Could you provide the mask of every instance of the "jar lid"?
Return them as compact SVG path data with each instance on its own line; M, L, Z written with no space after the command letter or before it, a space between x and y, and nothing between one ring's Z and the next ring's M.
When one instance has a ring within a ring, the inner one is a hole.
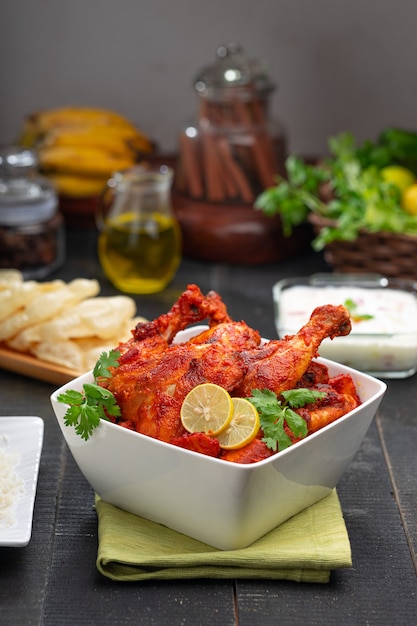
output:
M38 166L38 161L36 152L30 149L17 146L8 146L0 150L0 176L20 176L24 175Z
M258 60L250 59L238 43L229 43L218 48L216 54L217 59L215 63L205 67L198 75L194 83L194 87L199 94L206 97L223 98L229 95L235 95L238 89L241 96L265 96L273 90L274 86L263 63Z
M10 146L0 150L0 225L11 226L28 225L46 221L54 215L58 202L57 195L54 188L48 180L37 174L36 169L38 162L36 152L29 149L14 146Z

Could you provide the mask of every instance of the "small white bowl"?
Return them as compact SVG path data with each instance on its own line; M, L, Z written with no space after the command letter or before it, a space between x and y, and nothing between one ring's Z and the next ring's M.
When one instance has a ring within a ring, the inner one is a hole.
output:
M327 358L382 378L404 378L412 376L417 370L417 282L405 279L393 279L374 274L360 274L356 275L331 273L280 280L273 288L273 296L275 311L275 324L279 337L295 333L308 319L313 309L321 304L343 304L350 298L357 306L357 314L367 314L373 316L367 320L352 320L352 330L349 336L323 340L320 347L320 355Z
M80 438L71 427L64 426L64 416L67 406L56 399L67 389L82 390L83 384L93 380L92 372L85 374L66 384L51 395L51 402L64 437L80 469L97 494L105 501L125 510L159 523L220 549L231 550L245 547L288 519L324 497L336 486L362 442L385 392L386 384L365 374L323 359L318 360L328 366L330 374L351 373L362 401L362 405L326 427L287 449L262 461L246 465L229 462L186 450L132 431L103 420L87 442ZM201 325L178 333L177 341L185 341L202 329Z

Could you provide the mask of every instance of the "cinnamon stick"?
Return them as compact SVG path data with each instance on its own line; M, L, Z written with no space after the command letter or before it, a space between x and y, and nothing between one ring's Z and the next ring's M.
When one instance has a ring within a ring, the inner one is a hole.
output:
M226 176L229 175L231 179L237 187L238 193L244 202L249 203L253 203L255 198L249 182L242 170L233 158L229 143L226 138L222 137L217 140L217 144Z
M264 187L268 187L274 185L274 176L275 172L273 167L269 160L267 152L262 141L262 137L252 131L248 133L254 156L260 181ZM241 123L249 129L253 126L253 121L247 107L243 101L239 99L234 100L237 117Z
M271 165L271 169L274 175L278 173L278 165L275 152L273 139L266 130L268 126L268 121L266 115L266 110L265 105L260 98L254 98L252 101L252 105L255 123L259 129L265 129L260 132L262 136L262 141L265 152Z
M183 133L180 137L180 147L183 165L184 177L184 182L190 196L196 198L202 198L204 195L204 190L201 167L201 157L199 153L198 137L193 138Z
M203 165L203 173L206 186L206 193L209 201L220 202L225 199L225 193L221 178L220 163L216 155L216 147L214 139L210 133L203 130L201 133L202 143Z

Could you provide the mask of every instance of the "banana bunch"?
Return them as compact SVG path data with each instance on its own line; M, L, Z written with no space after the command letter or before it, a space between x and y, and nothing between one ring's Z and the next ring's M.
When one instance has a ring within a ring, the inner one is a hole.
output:
M76 198L95 196L101 193L108 179L114 171L130 167L155 149L150 139L128 119L118 113L104 109L84 107L63 107L33 113L25 119L18 143L23 146L35 148L38 154L40 169L55 185L60 195Z

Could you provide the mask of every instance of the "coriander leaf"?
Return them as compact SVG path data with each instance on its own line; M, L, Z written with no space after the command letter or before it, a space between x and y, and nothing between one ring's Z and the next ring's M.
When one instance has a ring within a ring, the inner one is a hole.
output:
M287 407L285 411L285 419L289 428L293 433L297 437L305 437L308 432L306 421L297 413L288 407Z
M356 149L355 144L355 140L352 133L346 132L342 132L338 136L330 137L328 141L328 145L331 153L341 161L345 160L350 161L355 154Z
M83 387L84 393L87 399L89 404L95 403L96 401L100 401L104 402L109 399L114 397L111 392L95 383L85 383Z
M329 174L327 170L304 163L301 159L290 155L286 161L288 181L281 177L277 177L277 186L264 190L255 201L254 207L269 216L280 213L284 235L289 237L293 228L306 220L309 211L316 211L320 213L325 210L325 205L318 195L321 184L328 180Z
M109 416L116 417L120 415L120 409L112 392L100 386L97 382L101 379L110 377L109 367L117 367L118 363L117 359L120 354L117 350L112 350L109 354L102 353L93 371L94 383L84 383L82 392L70 389L61 394L57 398L59 402L69 405L64 416L64 422L66 426L73 426L77 435L87 441L92 434L93 430L99 425L100 419L109 420Z
M261 428L264 434L263 442L274 451L280 451L292 445L292 439L286 431L286 427L295 438L302 438L308 435L307 425L304 419L292 409L301 407L325 397L326 393L304 388L298 389L288 390L280 393L284 400L279 400L276 394L270 390L266 389L261 390L257 389L252 390L252 396L248 398L258 411L260 420Z
M306 404L313 403L318 399L322 399L327 395L323 392L320 392L306 388L300 388L284 391L281 394L284 398L290 407L294 408L298 408L302 407Z
M276 417L277 397L275 393L267 389L262 390L258 389L252 390L252 395L249 399L258 411L262 411L262 412L265 417L269 415Z
M352 299L349 298L344 301L344 305L349 312L351 317L354 322L366 321L374 318L374 316L370 314L361 314L357 312L358 306Z
M75 426L75 430L76 434L80 435L83 439L88 440L92 433L94 429L99 425L100 417L99 413L95 409L94 407L86 405L81 409L78 422Z
M75 406L70 406L67 411L64 418L65 425L70 426L77 426L80 412L79 405ZM68 399L64 399L64 394L58 397L58 401L68 403Z
M58 401L64 403L71 405L74 405L81 404L83 400L83 395L81 392L73 390L70 389L63 393L58 396Z
M267 425L264 430L265 436L262 440L268 447L274 451L280 451L292 445L292 442L289 436L284 429L284 417L282 416L275 421Z
M111 375L109 369L111 367L118 367L118 360L117 360L120 356L120 352L116 350L111 350L108 354L104 352L100 355L99 359L96 364L93 371L93 375L95 380L102 378L109 378Z

